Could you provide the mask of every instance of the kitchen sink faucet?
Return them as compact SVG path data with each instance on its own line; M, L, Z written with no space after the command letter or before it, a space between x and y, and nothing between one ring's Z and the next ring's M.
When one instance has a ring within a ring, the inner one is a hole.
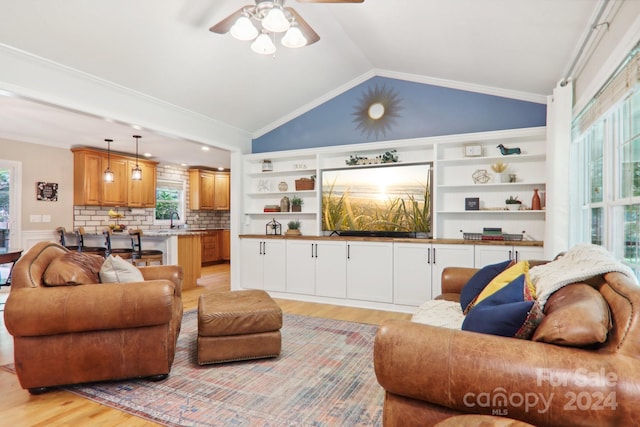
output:
M174 211L170 213L170 228L172 229L178 227L178 226L173 224L174 217L174 215L177 220L181 220L180 219L178 212Z

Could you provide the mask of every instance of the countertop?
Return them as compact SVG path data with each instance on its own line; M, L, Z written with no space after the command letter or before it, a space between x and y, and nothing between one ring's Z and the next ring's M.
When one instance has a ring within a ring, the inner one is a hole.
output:
M420 243L451 244L509 246L527 246L542 247L545 242L528 240L518 241L477 240L453 239L410 238L376 237L350 236L322 236L300 235L296 236L278 235L250 234L245 234L238 236L241 238L278 239L305 240L332 240L336 241L340 240L349 241L384 241L389 242Z
M224 228L186 228L188 229L180 228L170 229L143 230L143 237L164 237L192 235L204 235L211 231L228 230ZM115 232L112 234L112 238L125 237L129 238L129 234L127 230L122 231L124 232ZM96 236L102 234L96 233Z
M180 228L174 229L143 230L143 236L152 237L178 236L193 235L204 235L211 231L226 230L223 228L186 228L188 229Z

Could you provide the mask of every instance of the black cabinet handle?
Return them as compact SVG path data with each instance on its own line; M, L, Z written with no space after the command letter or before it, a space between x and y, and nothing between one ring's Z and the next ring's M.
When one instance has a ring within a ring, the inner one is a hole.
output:
M347 259L350 259L350 246L348 243L347 248Z
M436 250L437 249L433 248L433 264L436 264Z

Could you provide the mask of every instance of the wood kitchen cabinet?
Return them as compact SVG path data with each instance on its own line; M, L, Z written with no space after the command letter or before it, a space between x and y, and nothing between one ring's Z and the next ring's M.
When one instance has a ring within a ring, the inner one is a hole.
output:
M133 182L130 177L132 168L136 161L129 157L112 153L109 160L106 151L83 148L75 148L71 150L74 154L74 205L111 206L155 207L156 167L157 163L145 160L138 162L143 171L143 180L139 182ZM108 165L114 175L114 181L110 183L104 183L103 174Z
M230 210L230 176L228 172L217 172L201 169L190 169L189 174L189 196L190 194L189 205L190 209L195 210Z
M221 237L221 245L222 259L225 261L230 261L231 256L230 239L230 230L222 230Z
M136 181L129 179L128 197L127 206L134 207L142 207L144 208L156 206L156 188L157 176L156 165L148 162L138 160L138 165L142 171L142 181ZM136 164L136 160L128 160L128 168L129 174Z
M202 254L202 264L205 264L217 262L221 260L221 237L220 239L221 233L219 230L208 230L205 234L201 236Z
M230 230L209 230L201 236L202 258L202 265L207 264L230 260Z

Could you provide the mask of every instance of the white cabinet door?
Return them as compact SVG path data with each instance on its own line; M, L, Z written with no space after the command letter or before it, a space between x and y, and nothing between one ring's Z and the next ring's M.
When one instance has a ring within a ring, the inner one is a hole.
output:
M512 246L492 245L475 245L475 268L481 268L485 266L502 262L510 259L514 259L515 255Z
M386 242L370 242L348 241L347 246L347 298L354 299L381 302L392 302L393 296L393 244Z
M527 260L544 260L544 247L519 246L515 246L513 249L515 254L516 261Z
M481 268L487 265L495 264L510 259L517 261L530 260L544 260L544 247L524 246L518 246L486 245L475 245L475 268Z
M474 267L474 245L440 244L433 244L431 256L432 276L431 288L432 298L436 297L442 293L441 283L442 271L447 267Z
M286 292L286 249L284 240L266 239L263 242L263 282L265 290L279 291Z
M347 250L346 242L342 241L317 241L315 248L315 257L316 265L315 272L316 294L320 296L340 298L347 298Z
M263 278L263 245L264 241L259 239L241 239L241 284L242 288L253 289L264 289Z
M417 306L432 298L431 289L432 268L431 263L431 244L394 243L393 294L393 303L398 304Z
M311 295L315 294L316 273L315 242L308 240L287 240L286 244L287 248L286 253L286 288L287 292Z

